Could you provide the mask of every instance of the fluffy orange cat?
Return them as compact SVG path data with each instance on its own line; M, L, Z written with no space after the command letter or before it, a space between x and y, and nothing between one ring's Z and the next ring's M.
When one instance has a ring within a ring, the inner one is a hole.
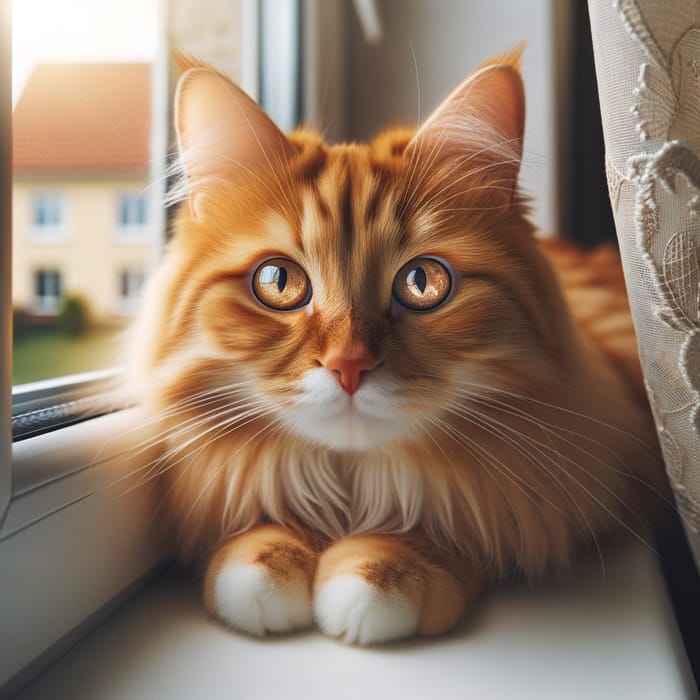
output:
M134 375L144 407L158 420L163 449L155 465L182 559L206 562L204 601L215 617L256 636L312 626L352 643L376 643L416 634L439 634L453 627L491 582L515 570L532 577L568 567L575 553L616 531L637 532L664 483L617 255L611 252L582 253L565 244L537 241L518 187L525 108L516 52L490 60L454 91L418 130L389 130L368 144L326 145L318 134L300 130L285 137L252 100L220 72L193 61L185 62L176 95L176 128L187 190L164 261L150 285L137 334L139 348Z

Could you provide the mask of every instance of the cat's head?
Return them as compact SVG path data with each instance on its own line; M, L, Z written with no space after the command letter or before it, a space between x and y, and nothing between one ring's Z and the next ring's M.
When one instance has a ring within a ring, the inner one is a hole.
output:
M440 417L468 392L477 395L490 387L509 388L555 372L561 333L551 316L561 314L559 294L533 243L525 207L517 189L524 124L524 95L516 53L489 61L450 94L418 130L389 130L368 144L325 145L317 134L301 131L285 137L259 107L226 77L206 65L192 64L181 76L176 95L176 128L187 193L176 217L173 236L163 264L150 286L139 338L142 387L160 409L189 404L204 413L214 399L221 426L275 428L339 450L368 450L411 439L425 440L440 429Z

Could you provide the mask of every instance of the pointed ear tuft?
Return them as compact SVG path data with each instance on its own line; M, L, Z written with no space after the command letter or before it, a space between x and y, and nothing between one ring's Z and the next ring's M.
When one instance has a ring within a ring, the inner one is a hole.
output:
M510 66L520 73L521 67L522 57L527 44L527 40L523 40L512 48L500 54L496 55L485 61L474 71L475 73L484 68L489 66L498 65Z
M262 167L278 166L285 158L291 157L295 150L285 136L259 106L224 74L201 62L181 54L176 60L178 66L185 69L178 82L175 98L175 123L179 151L192 198L196 199L208 182L215 180L232 180L246 172L253 172Z
M192 68L210 68L206 63L190 53L174 49L171 52L171 59L177 69L178 76L180 76L188 70Z
M428 154L436 161L451 161L455 168L475 157L494 162L494 174L514 190L521 161L525 113L524 89L518 66L525 44L520 44L511 51L491 59L479 68L460 85L435 109L410 142L406 152L416 151Z

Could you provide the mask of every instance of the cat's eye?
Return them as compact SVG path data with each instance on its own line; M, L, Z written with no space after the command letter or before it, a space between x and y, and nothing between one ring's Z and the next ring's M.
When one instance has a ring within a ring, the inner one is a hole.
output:
M428 311L436 308L448 298L452 287L452 276L446 266L437 259L428 257L421 257L412 260L401 268L394 279L393 288L393 293L397 301L403 306L411 310L420 311Z
M274 258L265 261L259 265L253 276L252 283L252 289L257 299L264 305L274 310L287 311L297 309L306 305L311 300L311 284L303 268L292 260L285 258Z

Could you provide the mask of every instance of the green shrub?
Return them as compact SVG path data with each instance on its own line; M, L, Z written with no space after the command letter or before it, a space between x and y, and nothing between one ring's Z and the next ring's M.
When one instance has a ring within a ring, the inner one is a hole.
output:
M68 294L63 297L59 313L58 325L61 330L70 335L81 335L85 330L88 323L88 311L86 302L78 295Z

